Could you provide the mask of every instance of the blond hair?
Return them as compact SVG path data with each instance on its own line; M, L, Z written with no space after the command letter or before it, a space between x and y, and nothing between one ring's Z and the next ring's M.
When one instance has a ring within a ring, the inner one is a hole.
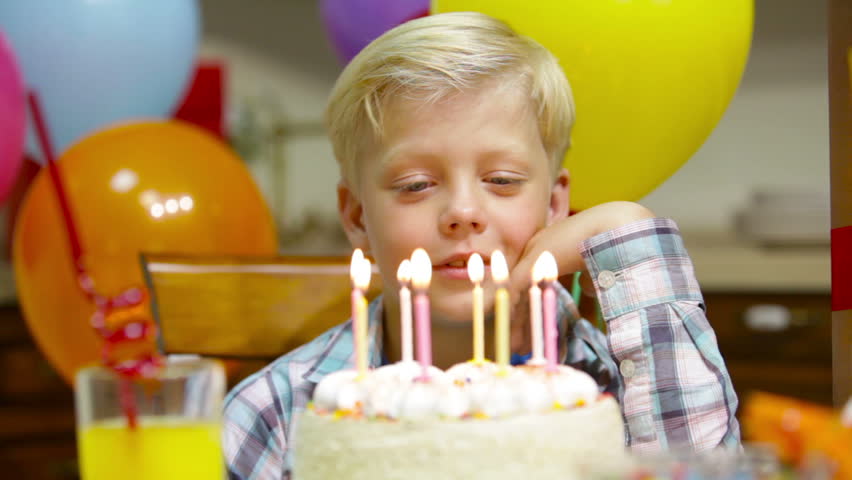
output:
M569 84L555 57L546 49L531 39L518 34L503 22L480 13L464 12L433 15L408 22L385 33L362 50L341 73L331 92L325 115L326 126L342 176L353 187L357 187L353 181L354 166L364 154L366 147L380 143L383 136L383 113L391 101L402 96L426 102L436 102L457 93L479 88L497 78L520 85L531 100L538 122L542 143L552 162L553 172L557 172L570 143L570 133L574 120L574 102Z

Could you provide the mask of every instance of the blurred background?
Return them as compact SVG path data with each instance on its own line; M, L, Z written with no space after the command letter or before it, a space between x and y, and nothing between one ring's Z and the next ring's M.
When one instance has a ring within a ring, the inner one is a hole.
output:
M639 201L660 215L673 217L680 225L705 295L709 315L740 398L757 389L829 405L842 399L832 397L828 67L827 62L828 0L756 0L751 52L738 91L714 131L694 156L659 187ZM195 118L219 118L222 137L240 155L270 209L278 240L277 253L288 255L348 255L350 251L337 220L335 184L339 173L320 120L326 98L343 65L327 36L317 0L200 0L201 32L197 57L211 71L221 87L221 112L200 113ZM31 470L33 478L75 478L74 421L70 389L36 346L19 309L10 251L12 234L8 220L2 221L5 257L0 269L0 463ZM9 218L15 205L5 205L3 215Z

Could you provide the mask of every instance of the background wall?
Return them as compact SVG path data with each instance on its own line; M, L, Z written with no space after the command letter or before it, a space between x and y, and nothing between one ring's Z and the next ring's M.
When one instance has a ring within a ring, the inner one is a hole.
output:
M696 155L669 180L641 201L661 215L672 216L689 232L731 231L735 214L746 206L756 190L823 194L814 201L823 211L812 211L828 233L828 122L826 58L826 0L757 0L753 48L740 89L720 124ZM309 217L333 220L335 213L335 187L337 169L320 124L325 98L341 68L325 37L315 0L253 0L247 3L228 0L204 0L204 56L225 59L229 66L231 123L246 122L247 108L260 118L258 129L275 129L280 144L253 160L252 168L287 229L299 229Z

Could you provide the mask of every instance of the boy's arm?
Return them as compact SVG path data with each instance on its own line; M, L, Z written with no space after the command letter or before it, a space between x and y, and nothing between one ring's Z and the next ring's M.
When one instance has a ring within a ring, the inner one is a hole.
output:
M654 451L681 447L696 450L739 444L739 426L734 415L737 399L713 332L705 316L702 297L689 259L676 226L672 220L654 218L651 212L634 204L618 202L583 211L574 222L569 218L542 231L529 246L531 260L524 256L524 262L534 262L539 251L546 249L553 251L560 265L560 272L586 270L593 282L607 326L608 345L619 368L625 389L620 402L625 417L630 445L637 451ZM519 268L528 268L520 265L513 272L513 281Z
M252 382L240 387L236 394L232 394L226 399L223 422L223 450L230 480L260 480L290 478L285 463L286 441L286 429L280 414L281 399L276 397L265 376L259 376Z
M735 416L737 398L711 326L706 317L702 297L692 266L675 223L667 219L645 219L598 235L583 242L582 251L607 324L607 339L623 380L624 394L620 400L627 424L630 444L637 451L656 451L677 448L686 448L698 451L723 446L739 445L739 426Z

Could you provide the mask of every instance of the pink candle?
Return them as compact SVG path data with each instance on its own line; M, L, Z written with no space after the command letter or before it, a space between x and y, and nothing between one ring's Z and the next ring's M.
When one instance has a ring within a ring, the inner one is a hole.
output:
M422 370L421 380L429 380L428 368L432 365L431 336L431 324L429 306L428 289L431 278L432 270L431 260L425 250L417 248L411 257L412 275L412 284L414 292L414 307L416 338L416 351L417 361L421 364Z
M357 288L353 288L351 294L352 327L356 369L363 374L365 371L366 359L363 352L364 340L362 334L363 328L361 314L361 304L365 301L364 296L361 290Z
M417 359L423 368L422 377L425 379L429 379L428 368L432 364L431 351L431 328L430 321L429 300L428 295L422 291L415 294L414 299L414 303L417 343Z
M548 370L556 370L557 360L557 337L558 333L556 325L556 312L557 308L555 291L552 282L546 282L542 295L544 327L545 356Z
M532 341L532 355L528 363L535 365L540 365L544 363L543 348L542 319L542 294L541 290L535 282L529 289L530 319L530 326Z
M553 371L557 369L558 344L557 313L557 302L554 284L558 275L557 265L555 259L550 252L544 251L540 258L544 272L543 274L544 286L542 294L543 322L545 350L545 357L547 364L547 369Z

